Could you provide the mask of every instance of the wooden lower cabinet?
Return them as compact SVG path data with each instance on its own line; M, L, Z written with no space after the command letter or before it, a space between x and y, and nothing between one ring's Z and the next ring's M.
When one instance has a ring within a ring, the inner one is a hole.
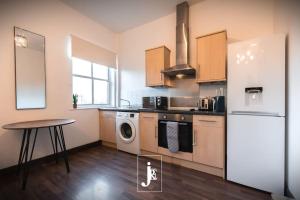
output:
M100 122L100 139L105 142L116 143L116 112L112 111L101 111L99 112L100 118L99 116Z
M157 152L158 150L158 114L156 113L140 113L140 124L139 128L140 132L140 148L143 150L151 152Z
M192 161L192 158L193 154L191 153L185 152L181 152L173 153L168 150L168 149L160 147L158 147L158 153L160 153L160 154L176 158L184 160Z
M224 168L225 150L225 137L224 116L194 116L193 119L194 142L193 153L193 161L199 163L210 166L220 168Z
M224 177L225 146L225 122L224 116L215 116L193 115L193 153L181 152L175 153L171 153L168 149L164 148L158 147L158 113L141 112L139 116L140 146L141 151L145 153L156 153L164 155L162 160L197 170L223 177ZM100 111L100 139L108 145L111 144L116 145L116 112L112 111Z

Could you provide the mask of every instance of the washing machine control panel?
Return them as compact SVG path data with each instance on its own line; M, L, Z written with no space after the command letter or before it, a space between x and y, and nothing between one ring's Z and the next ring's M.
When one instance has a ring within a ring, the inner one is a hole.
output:
M122 112L117 112L117 117L122 118L138 118L138 113L134 113Z

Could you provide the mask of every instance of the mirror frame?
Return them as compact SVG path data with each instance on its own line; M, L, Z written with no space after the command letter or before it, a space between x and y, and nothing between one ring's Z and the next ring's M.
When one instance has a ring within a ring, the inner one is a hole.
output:
M46 70L46 41L45 36L33 32L16 26L14 26L14 33L13 37L14 47L14 56L15 74L15 104L16 110L31 110L42 109L46 109L47 107L47 89ZM17 99L17 63L16 46L15 38L16 34L16 29L20 29L26 31L35 35L40 36L43 38L44 48L44 66L44 71L45 89L45 105L44 107L34 108L18 108Z

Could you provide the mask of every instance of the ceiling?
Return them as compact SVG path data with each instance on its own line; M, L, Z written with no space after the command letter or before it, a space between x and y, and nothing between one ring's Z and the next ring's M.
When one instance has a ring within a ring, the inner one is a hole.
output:
M84 15L101 24L115 32L122 32L127 30L141 25L167 15L175 11L177 6L175 5L186 0L61 0L62 2L83 14ZM190 5L199 2L204 0L188 0Z

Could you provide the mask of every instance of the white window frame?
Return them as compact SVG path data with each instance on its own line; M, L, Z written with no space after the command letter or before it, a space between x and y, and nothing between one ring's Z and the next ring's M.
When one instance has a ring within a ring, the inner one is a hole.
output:
M94 77L93 70L93 64L98 64L87 60L84 61L86 61L90 63L91 71L91 77L83 75L74 74L73 71L73 58L72 60L72 92L73 90L73 77L76 77L90 79L92 82L92 103L90 104L77 104L80 106L109 106L113 103L112 100L112 87L113 83L111 79L111 75L114 75L115 77L115 74L111 74L112 72L108 66L104 66L107 67L108 75L108 79L103 79ZM107 99L107 104L95 104L94 101L94 80L98 80L107 82L107 92L108 90ZM80 58L74 57L78 59L84 60ZM115 88L114 91L116 90ZM115 104L115 99L114 102ZM116 78L115 79L116 81Z

